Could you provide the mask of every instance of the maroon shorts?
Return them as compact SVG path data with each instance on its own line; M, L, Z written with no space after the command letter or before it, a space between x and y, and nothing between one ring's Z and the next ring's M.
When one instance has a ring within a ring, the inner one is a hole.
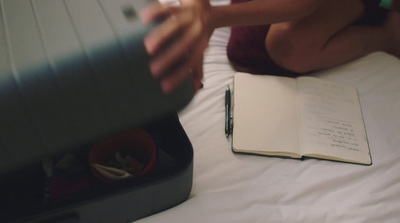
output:
M227 54L230 61L235 68L241 71L252 73L288 76L296 76L300 74L281 68L273 62L265 48L265 42L266 36L269 30L270 25L264 25L262 26L234 27L231 30L231 34L227 48ZM356 24L373 25L377 25L382 23L386 14L386 10L379 8L380 0L362 0L365 7L365 14ZM248 1L251 0L232 0L232 4Z

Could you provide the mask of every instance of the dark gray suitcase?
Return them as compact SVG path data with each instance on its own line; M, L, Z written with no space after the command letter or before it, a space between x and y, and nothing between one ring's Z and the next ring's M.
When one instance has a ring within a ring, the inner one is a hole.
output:
M170 95L165 95L160 88L159 82L151 77L148 67L148 59L143 44L143 37L152 28L141 24L137 14L149 1L143 0L0 0L0 185L1 199L0 222L21 221L55 222L76 222L127 222L170 207L183 201L190 193L192 177L192 148L183 130L174 114L188 103L193 96L193 88L190 81L185 82L179 90ZM107 186L101 186L92 193L79 194L68 199L49 204L43 204L40 200L42 177L40 162L45 158L53 157L72 150L78 150L100 139L137 126L144 126L159 139L158 146L175 160L175 164L162 167L150 175Z
M148 60L143 44L143 37L151 28L142 25L136 13L148 2L144 0L14 0L1 0L0 23L0 175L8 172L24 164L31 163L45 156L53 155L86 142L129 127L133 125L142 124L153 119L175 111L188 103L193 95L192 85L189 80L178 91L171 95L165 95L161 90L158 82L151 77L147 64Z
M0 190L0 222L44 222L48 223L69 222L123 223L130 222L175 206L186 200L191 191L193 172L193 150L191 144L179 122L177 116L171 116L142 127L150 133L156 143L159 154L164 154L158 156L158 166L154 171L146 175L109 184L98 183L93 189L83 191L49 202L45 202L43 196L46 179L40 164L32 165L25 169L17 172L13 175L1 179Z

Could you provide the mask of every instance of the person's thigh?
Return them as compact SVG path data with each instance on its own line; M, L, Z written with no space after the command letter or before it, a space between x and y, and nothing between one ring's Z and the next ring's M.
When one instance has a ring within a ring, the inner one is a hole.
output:
M328 38L336 33L345 27L354 22L363 16L364 12L364 6L361 0L322 0L320 6L311 14L297 21L287 22L286 26L288 26L294 32L302 33L307 34L315 34L324 38ZM277 27L282 25L285 23L281 23L277 24L273 24L272 26ZM269 30L273 32L275 31Z
M311 56L318 53L323 48L330 38L347 26L362 17L364 13L364 6L361 0L323 0L318 8L311 14L299 20L295 21L272 24L266 38L266 47L271 57L276 63L280 65L284 62L283 60L297 59L306 56Z

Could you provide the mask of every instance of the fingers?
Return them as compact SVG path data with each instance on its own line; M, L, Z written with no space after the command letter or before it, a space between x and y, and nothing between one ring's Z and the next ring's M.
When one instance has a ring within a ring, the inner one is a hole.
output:
M158 16L154 15L152 17L160 17L160 13L164 19L161 24L157 26L146 36L144 41L145 47L147 51L150 55L154 55L165 45L172 39L176 36L178 32L189 25L190 21L190 16L187 12L185 13L179 13L177 9L171 8L167 8L160 11Z
M191 23L193 18L189 11L183 11L181 12L175 12L176 19L170 16L163 24L152 31L146 38L145 42L146 48L151 55L154 55L150 63L150 69L153 76L161 80L161 87L165 93L170 93L173 91L186 79L196 77L196 81L193 79L196 91L199 88L202 77L202 71L193 72L193 65L198 61L202 61L204 49L206 48L208 42L207 39L200 39L202 27L197 23ZM181 35L176 36L177 32Z
M195 48L203 51L205 47L199 43L199 37L202 28L195 24L190 26L187 22L191 20L188 18L185 22L185 18L180 18L182 21L178 28L171 28L170 32L166 33L158 32L157 30L154 36L149 36L148 45L153 39L164 38L167 36L171 36L170 42L164 39L164 41L170 43L165 47L155 56L150 64L150 68L154 76L158 77L162 76L164 71L168 71L168 68L176 62L177 58L184 59L192 56L193 50ZM172 36L177 29L186 29L178 36ZM158 42L158 44L164 44L159 40L153 40ZM191 17L189 15L183 15L180 17ZM203 47L203 49L195 46L197 45ZM153 46L157 47L161 47L160 45L155 46L155 43ZM161 36L164 34L166 36Z
M150 55L154 55L162 46L166 44L168 40L172 38L179 29L179 27L175 23L176 17L174 16L170 16L165 20L164 20L162 25L156 27L145 37L144 41L145 47L147 51Z
M140 16L142 20L145 24L149 24L157 20L166 16L170 13L170 11L169 7L166 6L161 4L158 2L153 2L140 11Z
M161 75L161 71L165 70L177 58L184 56L184 53L187 52L191 45L195 41L195 37L191 34L191 29L190 25L191 17L190 13L186 12L182 12L175 15L171 16L161 25L157 27L146 36L145 41L145 45L146 49L150 55L155 55L151 64L151 69L153 73L156 77Z
M169 94L176 90L181 83L188 79L192 79L194 86L195 91L197 91L200 86L201 80L203 75L202 70L203 69L198 69L192 68L193 62L195 60L199 60L202 64L202 55L196 55L191 58L193 61L189 61L184 64L169 74L165 76L161 79L161 87L164 92L168 94Z
M208 27L202 18L202 13L195 11L198 9L191 6L185 7L170 7L164 6L156 2L140 12L142 19L146 24L163 19L162 22L146 35L144 42L147 53L152 57L149 65L152 75L156 78L160 80L161 87L165 93L170 93L176 89L184 81L190 77L193 81L193 85L196 91L200 87L203 74L202 69L203 55L204 51L207 46L209 37ZM193 4L198 2L193 0L184 0L185 4Z
M192 79L195 92L200 88L203 75L203 52L202 48L205 43L194 46L196 47L191 48L193 54L185 60L178 67L177 65L177 69L173 70L168 74L161 79L161 89L168 94L176 90L180 83L181 83L190 77Z

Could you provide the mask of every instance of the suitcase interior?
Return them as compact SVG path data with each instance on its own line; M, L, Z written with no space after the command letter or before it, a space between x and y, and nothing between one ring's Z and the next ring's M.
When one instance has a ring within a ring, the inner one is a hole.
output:
M40 162L15 172L2 176L0 190L1 201L0 208L0 222L129 222L156 213L174 206L186 200L190 193L192 186L193 162L193 150L191 144L182 127L177 116L173 115L143 126L142 126L152 137L157 147L157 166L155 170L142 176L127 179L112 183L100 183L88 170L88 174L91 184L90 189L78 191L66 196L50 200L45 196L48 179ZM79 154L86 160L88 151L92 144L88 144L73 152Z

